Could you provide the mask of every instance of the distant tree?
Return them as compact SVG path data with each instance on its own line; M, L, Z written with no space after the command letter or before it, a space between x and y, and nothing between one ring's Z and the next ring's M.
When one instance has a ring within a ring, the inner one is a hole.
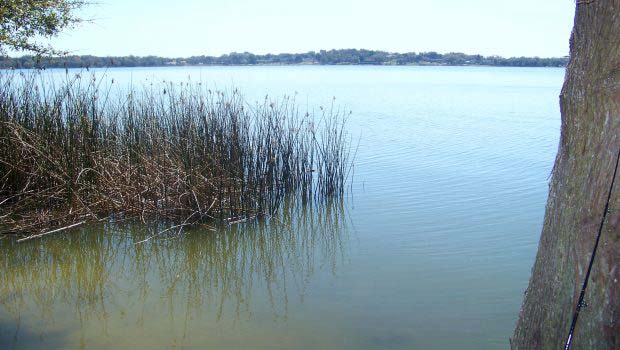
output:
M214 65L281 64L285 65L294 64L309 64L338 65L342 64L351 65L365 64L374 65L476 65L499 66L530 67L561 67L566 65L568 58L543 58L519 57L505 58L497 56L485 57L478 55L469 55L462 53L454 53L440 54L435 52L427 53L392 53L381 51L349 49L301 53L287 53L256 55L248 52L240 53L231 53L217 57L209 56L196 56L185 58L170 58L154 56L138 57L134 56L118 57L76 56L48 57L43 58L31 55L19 57L0 57L0 68L30 68L34 67L61 68L105 67L166 66L169 62L173 61L180 65Z
M60 52L47 45L36 42L36 38L50 38L59 34L63 29L74 26L82 20L74 14L87 3L83 0L1 0L0 5L0 54L6 54L7 50L26 51L39 55L44 54L59 54Z

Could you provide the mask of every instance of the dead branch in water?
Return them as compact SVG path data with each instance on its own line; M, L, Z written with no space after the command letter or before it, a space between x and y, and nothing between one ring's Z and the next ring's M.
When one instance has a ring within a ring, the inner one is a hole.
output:
M17 242L19 243L33 239L42 237L51 234L56 233L76 227L84 224L87 221L83 221L76 223L60 228L34 235L29 236L21 239L18 239Z

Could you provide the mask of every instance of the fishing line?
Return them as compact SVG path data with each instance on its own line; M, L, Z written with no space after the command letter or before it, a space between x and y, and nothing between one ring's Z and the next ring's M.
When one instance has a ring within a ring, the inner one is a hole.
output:
M565 350L569 350L572 342L578 318L582 307L586 306L584 301L585 293L593 266L594 261L606 218L609 210L609 204L612 194L619 163L620 161L620 148L617 155L615 167L605 206L602 218L600 223L596 240L590 259L589 266L585 277L577 304L574 312L570 329L565 345Z

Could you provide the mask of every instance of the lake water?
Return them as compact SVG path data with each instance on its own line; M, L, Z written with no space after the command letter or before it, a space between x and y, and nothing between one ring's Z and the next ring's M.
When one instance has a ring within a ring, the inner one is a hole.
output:
M0 239L0 349L178 349L455 349L506 349L511 336L536 252L544 212L549 176L558 145L560 121L558 98L565 69L528 68L454 67L299 66L291 67L181 67L96 70L120 86L148 84L159 81L199 81L219 89L239 88L249 101L292 94L301 107L316 111L324 105L353 111L347 126L357 148L353 184L345 200L308 208L291 201L270 222L219 228L216 232L196 230L178 239L158 239L135 245L155 228L128 223L105 224L18 245Z

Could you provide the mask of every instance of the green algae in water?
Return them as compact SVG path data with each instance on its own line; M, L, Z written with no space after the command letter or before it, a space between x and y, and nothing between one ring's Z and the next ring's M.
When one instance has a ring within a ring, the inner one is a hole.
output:
M314 205L295 205L287 201L280 211L268 219L230 226L222 225L214 231L195 229L180 235L158 236L139 244L166 224L146 226L131 222L94 225L65 234L19 244L7 239L1 240L0 299L0 347L12 349L86 348L91 349L118 348L190 348L208 345L225 345L242 333L248 341L272 326L279 328L288 319L288 302L300 303L316 269L328 270L333 275L346 253L348 224L342 201Z

